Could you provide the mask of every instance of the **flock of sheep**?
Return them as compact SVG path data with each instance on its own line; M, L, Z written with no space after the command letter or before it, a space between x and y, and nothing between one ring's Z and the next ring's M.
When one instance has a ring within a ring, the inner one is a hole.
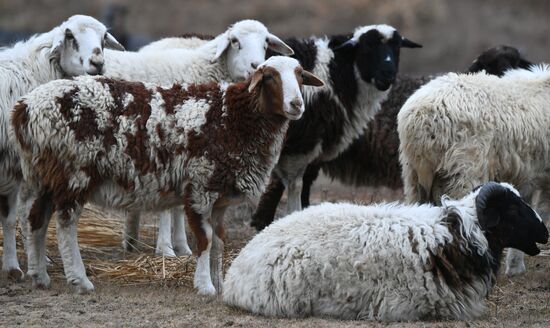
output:
M547 243L548 231L533 205L543 212L548 208L550 171L550 114L550 66L530 64L512 47L497 47L480 55L466 73L451 73L437 77L397 77L401 48L421 48L389 25L361 26L348 35L279 39L257 20L242 20L215 37L192 35L158 40L135 52L125 51L104 25L90 16L75 15L52 30L0 50L0 209L4 238L3 271L16 280L24 279L16 255L16 216L23 230L29 276L36 287L49 287L45 238L50 219L55 212L58 243L67 280L80 294L95 289L86 275L77 240L76 226L86 202L127 212L124 247L133 249L139 237L140 211L159 212L161 219L156 251L165 255L191 255L184 226L186 219L195 237L197 260L194 284L199 294L221 294L226 303L263 315L289 317L317 315L340 318L394 321L433 318L470 319L483 314L485 300L494 285L504 247L517 249L508 253L506 273L512 275L525 271L522 251L532 256L541 252L535 243ZM394 203L368 206L326 203L308 208L310 187L320 170L346 183L403 187L408 204ZM251 224L261 231L244 247L222 279L224 237L223 216L228 206L260 199ZM288 216L274 222L275 211L285 189L288 193Z

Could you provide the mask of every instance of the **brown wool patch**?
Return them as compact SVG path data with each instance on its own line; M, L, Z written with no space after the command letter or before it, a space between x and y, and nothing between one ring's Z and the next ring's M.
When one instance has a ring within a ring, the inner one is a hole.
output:
M27 126L29 122L29 115L27 109L27 105L24 101L20 101L15 104L12 114L12 124L16 138L20 145L23 150L28 151L32 148L27 144L23 135L24 130Z

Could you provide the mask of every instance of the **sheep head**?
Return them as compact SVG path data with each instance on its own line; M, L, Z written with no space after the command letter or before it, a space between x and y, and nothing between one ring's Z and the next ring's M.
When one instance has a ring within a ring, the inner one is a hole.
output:
M491 247L499 249L510 247L518 249L531 256L539 254L540 250L535 243L547 243L549 236L548 231L540 217L520 196L519 192L513 187L506 183L489 182L481 187L476 198L476 209L478 221L488 240Z
M53 30L54 35L50 53L50 59L58 63L62 70L67 76L90 75L102 74L104 62L103 51L104 47L120 50L124 50L123 46L109 33L104 25L92 17L83 15L74 15Z
M303 69L297 60L289 57L277 56L273 56L259 66L255 73L251 77L248 90L251 92L258 90L260 97L260 109L266 111L271 111L275 114L280 115L292 120L296 120L300 118L304 112L305 108L301 90L302 85L319 86L325 85L320 79L311 73Z
M212 60L215 61L225 54L227 67L231 78L236 81L247 79L264 60L265 62L266 52L268 48L284 55L293 55L293 50L275 35L271 34L263 24L254 20L244 20L236 23L228 28L228 30L213 40L216 44L216 52Z

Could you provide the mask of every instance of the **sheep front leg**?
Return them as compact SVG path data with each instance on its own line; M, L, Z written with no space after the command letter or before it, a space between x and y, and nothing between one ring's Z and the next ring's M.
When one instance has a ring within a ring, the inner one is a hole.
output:
M62 257L65 275L68 283L72 285L79 294L85 294L93 291L94 287L87 277L79 249L77 237L77 224L81 213L83 209L81 205L76 205L60 210L57 214L57 237L59 250Z
M266 190L262 195L260 201L251 221L251 226L255 228L259 231L261 230L273 222L279 202L285 189L283 182L277 177L273 174L271 177L271 180Z
M212 238L213 230L211 225L209 222L209 217L212 211L208 210L206 215L202 215L195 210L191 202L186 202L184 209L186 215L187 215L191 229L195 236L197 243L197 253L198 255L196 269L194 279L194 287L197 288L199 294L204 295L215 295L216 290L212 282L210 271L210 252L212 245Z
M17 257L16 244L16 227L17 221L16 217L17 209L17 190L13 190L8 196L0 196L0 220L2 221L4 240L3 244L4 246L2 259L2 270L8 274L8 277L17 281L21 281L24 276L23 272L20 268Z
M302 209L301 202L301 197L302 187L303 183L301 178L292 180L288 185L287 206L287 215Z
M171 210L173 230L172 233L172 239L175 253L179 256L185 255L189 255L193 254L189 246L186 233L185 220L185 216L181 207L176 207Z
M126 251L133 251L138 249L137 246L139 239L139 235L140 221L141 213L136 211L132 211L127 213L125 227L123 246Z
M210 261L211 276L213 284L217 290L218 294L222 294L222 288L223 256L225 235L223 219L227 206L221 207L215 207L212 212L212 223L214 227L214 232L211 253L211 263Z
M171 216L169 211L162 211L160 215L158 235L156 249L155 253L158 255L161 255L169 257L174 257L176 256L173 249L171 237Z

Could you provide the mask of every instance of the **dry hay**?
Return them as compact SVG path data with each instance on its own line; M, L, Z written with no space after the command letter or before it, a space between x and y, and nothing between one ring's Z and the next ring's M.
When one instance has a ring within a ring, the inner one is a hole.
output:
M122 241L124 225L124 215L103 211L97 207L86 206L78 225L78 237L81 253L88 275L92 281L106 281L121 285L155 284L185 286L192 287L196 261L194 256L167 257L155 255L156 224L141 225L140 233L139 252L125 252L122 247ZM64 279L63 265L57 246L55 224L51 223L48 229L47 238L47 250L48 256L52 263L48 268L48 272L53 279ZM18 256L23 265L27 262L23 250L21 234L18 234ZM234 251L227 251L224 255L223 267L227 268L231 260L238 254ZM0 246L3 239L0 234ZM4 252L1 245L0 252Z

